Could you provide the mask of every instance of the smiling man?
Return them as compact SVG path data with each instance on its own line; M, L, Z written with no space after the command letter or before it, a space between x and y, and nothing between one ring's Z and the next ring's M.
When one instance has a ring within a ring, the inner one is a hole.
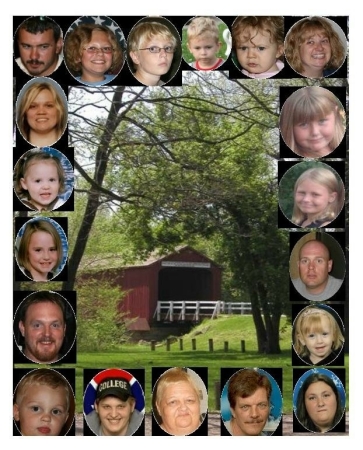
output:
M140 425L143 418L143 414L135 409L136 402L133 396L129 382L123 378L105 378L97 385L96 398L93 411L85 417L89 426L94 433L99 436L129 436L133 435Z
M62 53L63 41L60 27L52 20L43 16L35 16L24 21L17 30L14 41L17 43L18 47L19 56L16 61L20 68L29 75L34 76L49 76L58 68L62 61Z
M333 260L331 259L329 250L325 244L317 240L310 240L301 247L299 254L298 265L300 277L292 280L293 285L302 296L312 301L324 301L330 298L338 291L344 281L336 278L330 275L333 265Z
M57 361L62 357L61 350L64 340L66 331L65 312L65 307L60 297L56 294L51 292L42 291L30 295L21 307L19 325L19 329L24 341L23 349L22 350L25 356L33 362L50 364Z

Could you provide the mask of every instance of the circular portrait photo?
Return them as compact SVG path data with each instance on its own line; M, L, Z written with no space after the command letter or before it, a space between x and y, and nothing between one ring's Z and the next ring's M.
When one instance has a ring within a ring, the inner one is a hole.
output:
M66 234L60 225L54 220L44 217L39 218L37 217L26 222L20 229L17 235L15 245L15 257L20 270L31 280L36 281L49 281L56 277L63 269L66 263L68 254L68 244Z
M27 359L35 363L48 364L54 363L59 361L66 357L74 344L76 335L76 318L72 307L68 301L58 293L50 291L37 291L26 297L17 308L14 319L14 337L17 347Z
M206 387L201 377L193 369L182 367L173 367L164 372L158 379L154 386L152 396L152 405L154 417L160 428L170 435L179 436L189 435L195 432L203 422L206 416L208 407L208 396Z
M57 142L61 137L66 129L68 116L68 107L67 98L64 92L57 82L50 78L39 77L31 80L24 85L18 96L16 104L16 118L19 131L25 140L36 147L50 146Z
M134 77L142 84L146 86L161 86L168 83L175 75L180 67L182 55L181 46L181 40L177 30L171 22L163 17L156 16L141 19L131 30L127 39L127 59L130 70Z
M231 31L232 37L232 59L237 68L247 77L265 79L277 75L284 67L284 18L281 16L238 16L233 22Z
M346 398L344 387L338 376L328 369L320 368L315 368L306 372L299 379L295 386L293 394L293 407L296 418L303 427L310 431L320 433L325 433L333 429L341 420L345 410Z
M140 426L143 420L145 412L145 400L144 393L140 384L131 373L121 369L108 369L98 373L87 386L85 390L83 406L85 419L88 425L94 434L100 436L130 436L134 434Z
M33 210L40 211L51 211L55 210L64 204L72 194L74 186L74 171L72 165L66 156L56 149L49 147L43 147L30 150L22 155L17 162L15 166L13 176L14 190L19 200L26 206Z
M343 349L345 340L344 335L344 327L341 319L334 309L326 305L320 304L308 306L300 311L294 320L292 333L293 339L293 347L295 352L304 363L312 365L321 366L330 364L335 360Z
M65 64L70 74L80 83L90 86L99 86L110 83L119 73L123 67L125 56L125 39L122 31L116 22L106 16L83 16L75 21L70 27L65 35L64 48L64 54Z
M14 420L19 431L23 436L63 436L67 434L74 420L75 408L75 403L74 394L71 386L67 379L60 373L56 370L44 368L40 368L27 373L20 381L15 390L13 404L13 414Z
M279 205L281 210L287 219L291 221L294 225L305 228L319 228L328 226L340 213L344 205L345 195L344 183L338 173L330 166L323 163L312 161L305 161L295 165L288 170L282 177L279 184Z
M45 77L51 75L61 65L63 58L62 50L63 48L63 33L59 25L53 20L44 16L33 16L22 22L15 32L14 41L14 54L15 60L19 67L28 75L35 77Z
M287 61L294 71L303 76L311 78L317 78L326 77L332 75L341 67L345 60L347 51L347 42L345 34L339 25L332 20L324 17L316 16L312 16L301 19L291 27L286 36L285 43L285 55Z
M213 16L209 17L199 16L191 19L183 26L182 35L182 55L184 60L193 68L198 70L207 71L214 70L222 66L225 61L229 56L231 51L231 34L226 24L220 18Z
M256 368L252 369L246 368L235 372L228 381L223 388L221 396L221 415L224 425L230 434L234 436L267 436L272 435L280 423L282 414L282 395L279 386L273 377L265 370Z
M330 235L326 233L321 233L311 232L304 235L295 245L291 253L290 260L290 275L292 283L298 293L308 300L316 302L326 301L335 295L339 290L342 285L345 275L345 267L346 265L344 253L338 242Z
M330 90L316 86L311 86L298 89L292 94L288 98L283 104L280 116L280 130L283 140L290 149L299 156L309 158L319 158L327 156L337 148L343 139L346 128L346 117L343 105L339 100Z

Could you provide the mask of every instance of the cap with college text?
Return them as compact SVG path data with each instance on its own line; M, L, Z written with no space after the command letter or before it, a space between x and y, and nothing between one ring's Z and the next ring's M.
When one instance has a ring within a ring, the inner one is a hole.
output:
M97 388L96 397L99 400L107 396L114 396L122 400L122 401L126 401L131 395L132 397L131 388L129 382L124 378L104 378L99 384Z

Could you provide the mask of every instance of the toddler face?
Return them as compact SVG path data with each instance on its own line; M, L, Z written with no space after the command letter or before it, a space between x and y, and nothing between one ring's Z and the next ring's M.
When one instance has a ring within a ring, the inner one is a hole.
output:
M24 178L21 178L20 182L23 189L28 191L29 198L34 206L39 210L44 208L55 200L59 193L60 185L57 168L53 161L38 161L27 168Z
M187 45L189 50L197 61L201 64L202 67L209 67L214 65L217 59L216 54L218 53L221 44L213 37L206 35L205 36L197 37L190 39Z
M283 46L279 46L276 42L271 42L271 35L266 31L259 31L252 29L245 30L247 35L252 36L246 40L242 35L236 47L236 56L242 68L251 73L258 74L268 72L278 71L278 68L276 64L276 59L283 54Z
M330 323L329 319L325 316L321 316L321 326L319 330L311 330L307 333L300 339L302 344L306 346L309 352L311 361L315 364L319 362L325 358L330 354L332 350L333 340L333 334Z
M21 399L19 403L14 405L14 419L20 422L20 430L23 436L59 436L62 429L66 422L68 417L67 400L67 394L64 388L60 386L54 389L46 385L39 385L35 384L27 387L25 395Z
M332 150L329 145L333 139L335 134L336 125L335 112L331 112L321 119L298 123L293 126L294 137L299 150L301 151L304 156L317 157L327 156Z
M100 30L94 30L92 33L92 39L86 44L82 50L81 65L82 63L82 80L87 81L101 81L104 79L104 75L110 68L112 64L113 54L112 47L112 43L110 42L106 33ZM95 52L91 51L97 49Z

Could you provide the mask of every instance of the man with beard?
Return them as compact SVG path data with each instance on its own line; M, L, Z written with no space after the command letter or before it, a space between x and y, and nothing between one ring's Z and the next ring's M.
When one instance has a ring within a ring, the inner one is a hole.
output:
M44 363L48 364L58 361L62 356L60 352L65 336L66 329L65 312L65 307L61 297L54 293L45 291L40 291L30 295L22 304L20 312L19 330L24 340L23 354L32 361L38 363Z
M36 77L43 76L49 76L58 68L62 61L62 52L63 42L61 29L54 21L46 17L40 16L35 16L24 21L17 30L15 37L17 43L20 57L16 58L16 62L23 71L29 75Z

